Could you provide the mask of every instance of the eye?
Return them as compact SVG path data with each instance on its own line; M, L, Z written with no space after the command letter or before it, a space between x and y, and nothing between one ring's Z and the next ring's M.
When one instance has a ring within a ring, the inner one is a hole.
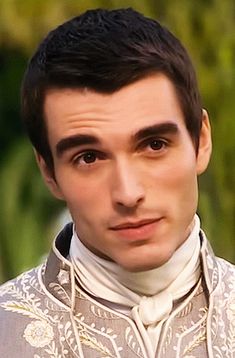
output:
M74 161L77 165L87 165L92 164L96 162L98 158L98 154L96 152L92 151L88 151L88 152L83 153L76 157Z
M150 148L155 151L161 150L161 149L165 147L166 143L162 140L158 139L154 139L150 141L149 144Z
M88 153L83 154L82 158L85 163L88 164L92 163L96 161L97 157L96 153L92 152L88 152Z

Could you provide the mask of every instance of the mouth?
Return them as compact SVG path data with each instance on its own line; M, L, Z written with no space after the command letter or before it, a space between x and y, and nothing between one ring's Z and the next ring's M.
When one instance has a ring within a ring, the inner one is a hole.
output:
M134 222L126 222L110 228L119 238L133 241L140 240L146 240L152 237L157 228L157 227L162 219L162 218L157 218L152 219L146 219Z

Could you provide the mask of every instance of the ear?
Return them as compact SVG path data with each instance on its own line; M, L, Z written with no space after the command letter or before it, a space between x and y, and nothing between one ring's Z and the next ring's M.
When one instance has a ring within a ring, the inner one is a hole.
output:
M55 178L53 171L51 168L49 168L42 156L36 151L34 151L37 163L40 170L42 176L46 185L49 189L51 191L52 195L58 199L63 200L63 196Z
M199 175L205 171L209 163L212 149L211 135L211 131L209 119L207 111L203 109L202 114L202 125L200 133L199 142L199 146L197 156L197 174Z

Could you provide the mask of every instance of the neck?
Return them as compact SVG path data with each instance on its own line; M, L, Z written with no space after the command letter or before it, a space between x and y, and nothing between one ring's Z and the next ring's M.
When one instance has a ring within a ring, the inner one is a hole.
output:
M99 280L103 280L102 276L107 274L107 276L112 277L112 281L116 281L121 285L140 296L152 296L165 289L174 281L189 263L193 256L198 260L200 248L199 238L200 222L198 216L195 216L193 228L188 238L176 251L169 261L160 267L155 269L141 272L130 272L124 269L115 263L99 257L86 248L81 242L77 236L75 230L74 232L71 244L70 254L71 260L77 268L83 266L84 269L95 272L95 276ZM90 287L88 291L92 291L92 287ZM98 272L103 272L99 276ZM173 266L175 270L171 270ZM87 278L84 276L85 282Z

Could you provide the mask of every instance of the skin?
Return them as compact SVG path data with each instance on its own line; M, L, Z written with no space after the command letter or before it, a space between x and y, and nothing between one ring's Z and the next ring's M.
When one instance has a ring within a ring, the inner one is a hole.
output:
M65 201L72 215L79 238L95 254L113 261L129 271L142 271L159 267L169 260L175 251L187 238L192 228L198 200L198 191L197 178L207 167L211 152L211 139L209 122L207 113L203 110L199 149L197 155L191 138L186 128L181 108L173 84L164 74L154 74L127 86L112 94L102 94L85 89L53 89L48 92L45 99L44 110L49 142L54 161L54 176L47 167L42 157L37 153L38 163L46 183L55 197Z

